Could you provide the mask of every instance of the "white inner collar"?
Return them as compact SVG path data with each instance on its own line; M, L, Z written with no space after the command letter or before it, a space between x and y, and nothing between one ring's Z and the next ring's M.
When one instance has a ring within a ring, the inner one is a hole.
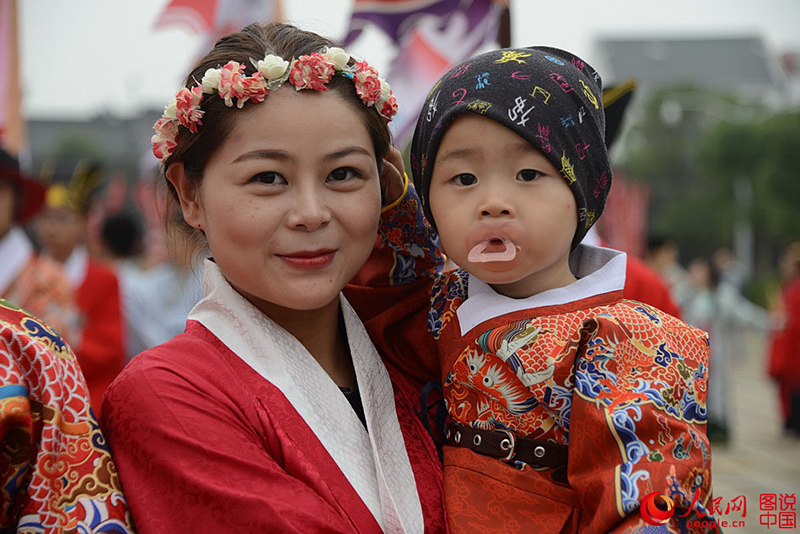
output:
M367 423L368 433L345 397L334 382L299 341L270 319L232 288L214 262L206 259L204 287L206 296L190 312L189 319L200 322L241 359L280 390L314 432L382 527L388 532L423 532L424 522L416 484L397 416L392 385L385 367L361 322L345 298L340 295L347 334Z
M468 282L468 297L458 309L457 314L462 336L481 323L509 313L529 309L566 304L609 292L620 290L624 287L626 271L626 254L615 250L581 244L577 247L570 257L570 267L578 280L566 286L546 291L526 298L516 299L499 294L486 283L470 275Z

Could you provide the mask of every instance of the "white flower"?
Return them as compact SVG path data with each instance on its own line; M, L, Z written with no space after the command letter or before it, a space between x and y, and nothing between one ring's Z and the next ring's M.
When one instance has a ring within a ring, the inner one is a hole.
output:
M201 82L203 88L203 92L207 94L212 94L218 89L218 85L221 73L221 69L217 69L209 68L205 73Z
M262 60L258 61L256 68L268 82L272 82L283 77L289 66L289 62L278 56L269 54Z
M381 80L381 95L378 102L383 102L387 100L391 95L391 88L388 82L382 79Z
M349 61L350 57L348 53L342 49L337 47L332 47L327 49L323 56L327 59L333 62L336 70L343 70Z
M177 104L177 98L173 97L168 103L164 110L163 116L171 120L177 120L176 110Z

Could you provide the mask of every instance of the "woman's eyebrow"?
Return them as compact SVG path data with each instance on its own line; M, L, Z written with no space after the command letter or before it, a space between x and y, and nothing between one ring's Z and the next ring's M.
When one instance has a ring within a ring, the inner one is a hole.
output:
M290 157L286 152L278 150L267 150L263 149L261 150L256 150L244 153L234 159L232 163L236 163L249 160L256 159L288 160Z
M363 155L372 158L373 154L368 150L361 146L349 146L351 147L346 147L328 154L322 159L327 160L331 160L338 159L354 154L359 155Z

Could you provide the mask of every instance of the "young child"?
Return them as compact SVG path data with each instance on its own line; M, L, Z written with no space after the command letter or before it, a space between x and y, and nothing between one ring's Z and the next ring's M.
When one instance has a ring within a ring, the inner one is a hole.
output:
M624 253L578 244L602 212L612 177L603 137L602 85L599 75L581 59L558 49L536 47L493 51L469 59L445 74L430 92L418 122L410 154L415 185L421 205L409 183L402 198L383 212L381 226L383 243L349 292L378 348L408 372L424 380L441 380L449 414L444 460L446 510L452 532L624 532L666 523L670 531L685 531L687 522L702 518L711 492L710 453L705 433L708 335L646 304L621 299L626 270ZM442 274L437 240L422 216L423 209L449 258L460 268ZM380 268L390 270L389 287L378 287Z

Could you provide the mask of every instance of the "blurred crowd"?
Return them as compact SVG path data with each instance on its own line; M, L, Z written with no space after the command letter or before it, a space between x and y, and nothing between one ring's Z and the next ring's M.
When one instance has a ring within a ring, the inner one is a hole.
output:
M768 352L764 354L765 370L774 381L778 390L785 435L800 436L800 361L790 348L800 343L800 241L786 247L778 261L775 275L779 280L780 290L769 296L767 308L757 305L746 296L749 279L747 269L736 260L728 248L713 250L709 255L691 258L684 266L679 260L679 246L675 241L665 237L652 237L648 242L646 263L663 280L682 320L709 333L710 345L710 382L707 402L708 412L708 434L712 443L725 444L730 440L731 423L735 415L735 407L732 403L729 376L734 366L741 365L743 358L748 358L746 336L754 333L767 339Z
M18 161L4 150L0 150L0 296L38 317L53 328L74 350L86 380L94 413L99 414L104 391L131 358L148 348L164 342L183 331L188 312L202 296L201 269L189 255L180 236L163 232L156 237L161 246L145 246L155 240L145 234L147 227L135 207L112 213L94 210L103 179L102 169L88 160L72 162L47 162L37 178L22 173Z

